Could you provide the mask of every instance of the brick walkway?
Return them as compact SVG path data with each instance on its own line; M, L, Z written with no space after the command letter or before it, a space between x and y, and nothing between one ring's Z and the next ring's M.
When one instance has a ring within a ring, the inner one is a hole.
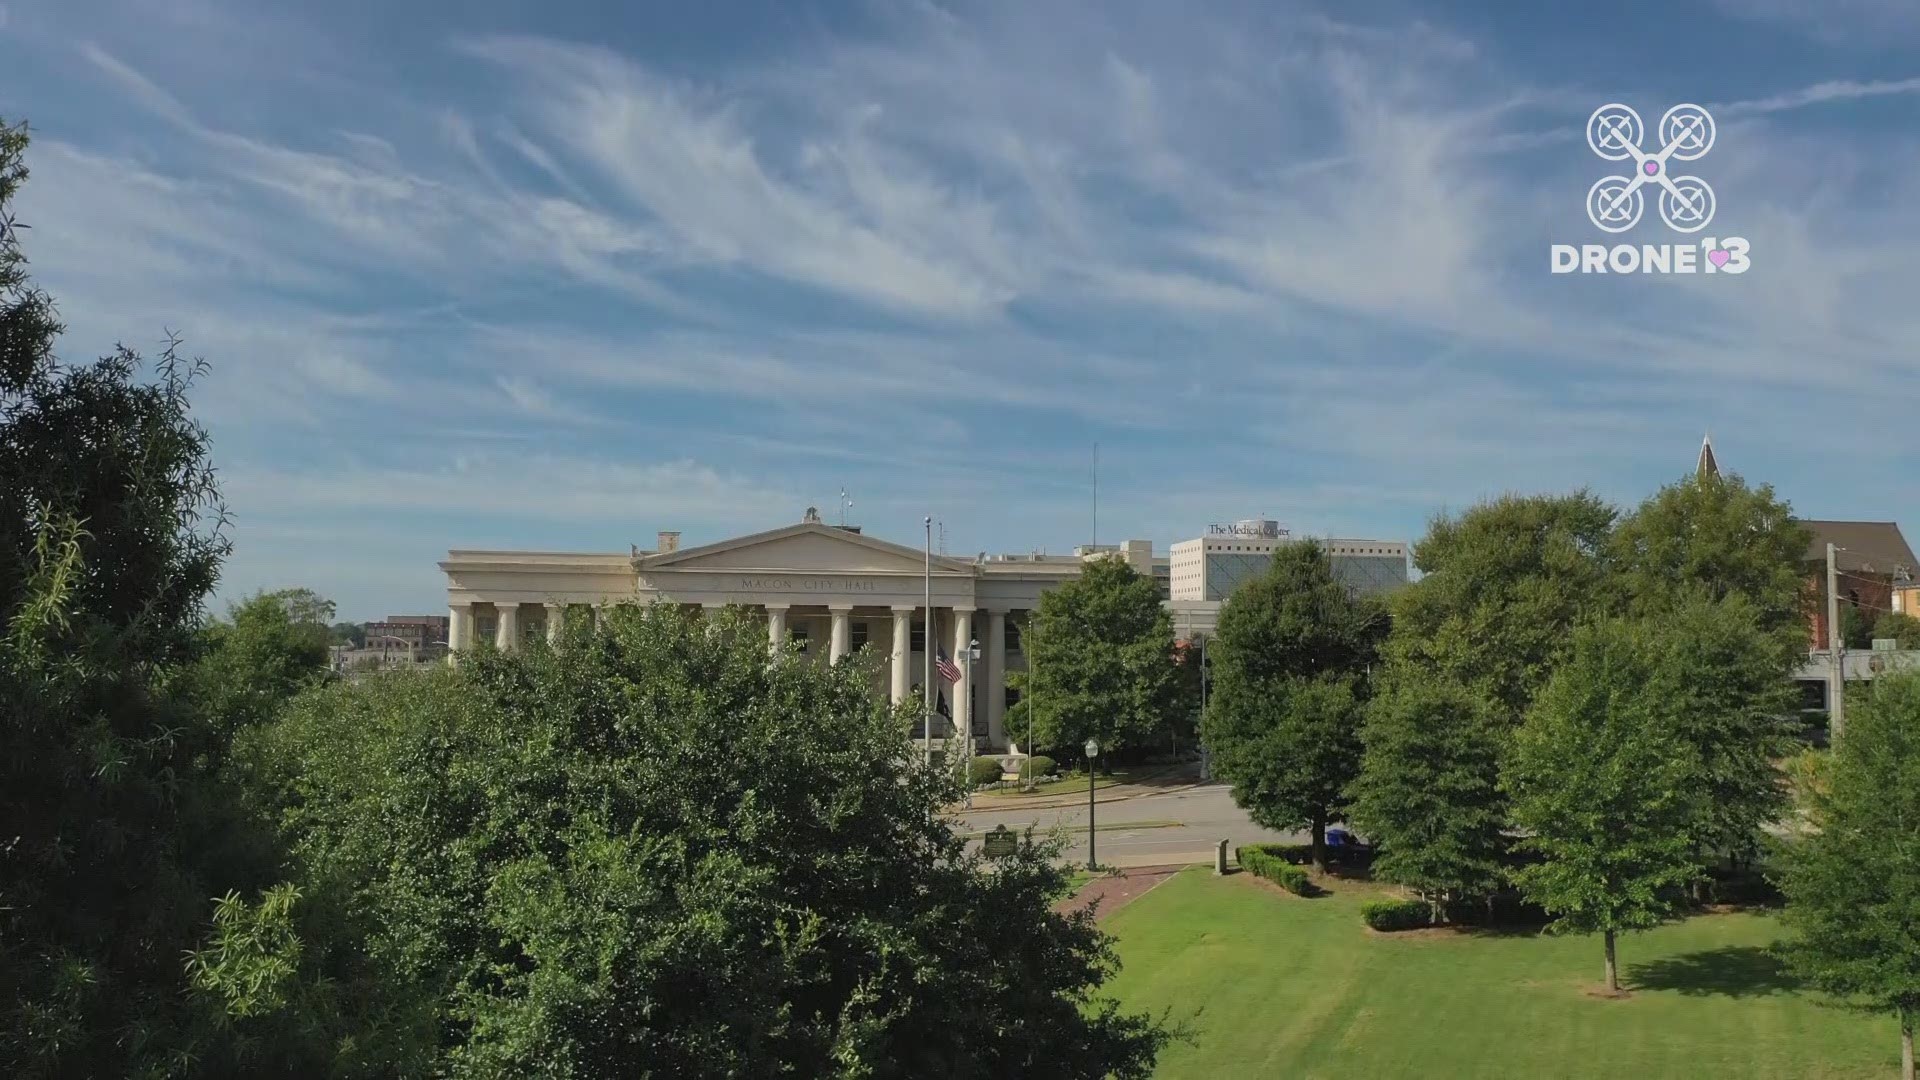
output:
M1067 914L1097 904L1096 920L1105 919L1128 903L1149 891L1186 867L1182 865L1125 868L1115 876L1103 876L1091 880L1074 895L1057 904L1055 910Z

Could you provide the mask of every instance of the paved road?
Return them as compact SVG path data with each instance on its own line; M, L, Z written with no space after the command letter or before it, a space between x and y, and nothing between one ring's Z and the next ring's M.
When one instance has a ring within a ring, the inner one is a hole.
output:
M1097 858L1104 865L1137 866L1165 862L1209 861L1219 839L1228 839L1229 847L1256 842L1301 842L1302 836L1265 829L1251 822L1233 803L1226 785L1212 785L1100 804L1095 809ZM969 833L983 831L1002 825L1018 830L1035 823L1043 832L1056 826L1065 828L1070 839L1067 857L1080 863L1086 860L1087 807L1082 803L1073 806L1043 809L998 807L958 813L955 817ZM1125 828L1127 822L1149 825L1177 821L1174 827Z

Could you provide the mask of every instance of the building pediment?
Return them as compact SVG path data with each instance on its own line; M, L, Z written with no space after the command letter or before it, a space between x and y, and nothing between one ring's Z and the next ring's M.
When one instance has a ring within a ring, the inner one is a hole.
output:
M807 523L672 552L641 556L634 565L644 575L658 571L730 573L759 572L844 574L923 574L927 562L924 552L820 523ZM930 565L935 576L974 573L972 564L934 555Z

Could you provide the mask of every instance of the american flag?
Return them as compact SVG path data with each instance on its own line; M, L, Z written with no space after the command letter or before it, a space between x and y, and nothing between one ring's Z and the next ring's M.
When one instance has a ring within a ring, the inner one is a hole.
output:
M935 668L943 679L950 683L957 683L961 678L961 672L948 657L943 648L936 651Z

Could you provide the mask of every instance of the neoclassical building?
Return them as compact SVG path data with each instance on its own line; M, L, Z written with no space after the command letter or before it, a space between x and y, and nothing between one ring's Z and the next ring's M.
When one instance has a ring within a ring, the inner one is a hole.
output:
M896 703L918 689L925 678L927 642L953 660L963 677L950 687L935 671L936 701L955 724L996 749L1013 745L1003 721L1018 692L1006 686L1009 673L1026 669L1019 630L1045 591L1078 575L1087 559L1118 557L1159 581L1180 638L1211 631L1219 599L1172 599L1171 560L1155 556L1149 540L1078 549L1071 555L1002 555L953 558L867 536L856 527L828 525L810 508L801 523L701 546L681 548L677 532L660 532L655 549L615 553L452 550L440 565L449 582L449 647L456 653L482 641L509 650L534 637L554 638L568 619L592 618L608 604L666 602L714 609L736 604L764 614L771 642L798 641L806 654L829 664L864 648L888 659L877 677ZM968 665L969 644L978 642L978 658Z

